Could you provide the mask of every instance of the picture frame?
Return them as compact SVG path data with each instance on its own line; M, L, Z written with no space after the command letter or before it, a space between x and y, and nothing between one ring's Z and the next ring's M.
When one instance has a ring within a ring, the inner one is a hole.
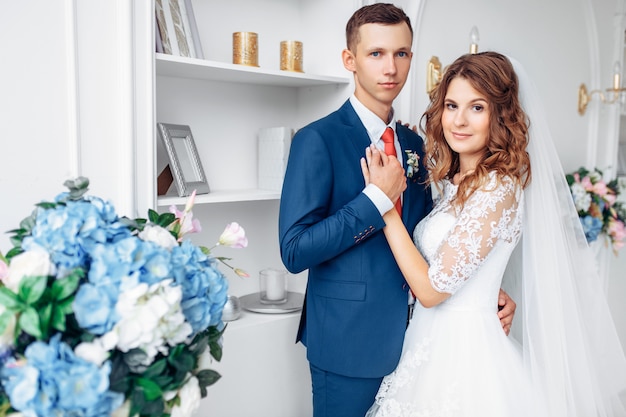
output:
M169 160L170 167L178 193L178 197L185 197L190 195L195 188L197 194L205 194L210 192L210 188L189 126L166 123L157 123L157 128L159 136L166 150Z

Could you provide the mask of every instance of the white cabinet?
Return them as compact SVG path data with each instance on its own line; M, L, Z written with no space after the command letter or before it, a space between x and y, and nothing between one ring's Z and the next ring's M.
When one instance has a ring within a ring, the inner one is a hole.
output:
M202 222L203 233L191 236L193 241L211 247L227 222L238 221L245 229L250 243L247 249L237 251L217 247L215 255L234 258L230 263L249 272L251 277L243 280L226 270L230 285L230 294L240 296L258 291L258 271L268 267L282 268L278 244L278 204L281 193L257 189L257 135L260 128L283 126L296 130L339 107L349 97L351 77L341 66L341 51L344 44L343 33L346 21L353 11L352 2L338 4L333 0L268 0L194 1L193 5L205 60L153 53L154 19L151 8L139 0L134 0L136 129L136 206L140 214L152 207L164 212L172 204L183 206L187 199L174 196L156 196L156 177L164 155L158 155L157 122L189 125L212 192L197 196L193 215ZM251 415L283 417L306 417L311 414L311 388L304 346L294 343L300 313L265 315L245 311L241 319L230 323L225 335L223 360L214 367L224 376L209 392L196 416L234 417ZM253 31L259 34L259 68L232 64L232 32ZM304 73L279 71L279 48L281 40L299 40L304 42ZM306 274L290 277L290 290L304 292Z

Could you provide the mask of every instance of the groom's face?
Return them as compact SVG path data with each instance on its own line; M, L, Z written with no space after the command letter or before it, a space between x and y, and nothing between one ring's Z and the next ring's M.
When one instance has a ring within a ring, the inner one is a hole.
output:
M359 28L359 39L353 50L344 50L343 57L345 68L354 73L355 83L355 95L362 103L385 121L394 99L398 96L407 79L412 57L411 47L412 39L412 34L406 23L389 25L377 24L365 24Z

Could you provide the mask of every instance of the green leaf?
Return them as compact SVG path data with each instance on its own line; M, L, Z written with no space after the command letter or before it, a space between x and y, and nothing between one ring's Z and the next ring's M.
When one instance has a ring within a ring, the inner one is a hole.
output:
M211 370L204 370L197 373L196 376L198 380L202 399L207 396L207 391L206 387L211 385L218 381L221 377L221 375L215 371Z
M58 205L58 203L50 202L42 202L35 204L36 206L46 210L54 208ZM25 219L30 219L30 217ZM34 221L33 223L34 226ZM33 219L34 220L34 216Z
M161 387L161 388L163 392L172 391L179 388L179 385L174 384L173 379L172 377L165 375L162 375L151 378L152 381Z
M186 351L182 351L178 354L169 356L168 361L174 368L180 371L184 374L191 371L195 368L195 364L196 360L194 356L190 352Z
M20 316L18 322L19 327L25 332L29 334L37 339L41 340L42 338L39 315L35 309L29 306Z
M9 261L14 257L18 255L23 252L24 252L21 248L21 238L16 243L16 238L15 237L11 237L10 239L13 245L16 246L11 249L7 252L6 257L7 261Z
M50 331L50 325L53 308L53 304L46 304L43 308L39 310L40 326L42 337L44 340L48 338L50 334L49 329Z
M57 309L63 313L64 315L68 315L72 313L73 313L73 307L72 305L74 300L73 296L56 303Z
M5 331L12 318L14 318L15 314L7 310L6 310L1 314L0 315L0 334L3 334Z
M66 329L66 323L65 314L62 308L57 305L56 304L52 310L50 325L53 328L63 333Z
M127 217L123 217L119 219L121 223L129 227L131 230L134 229L141 231L143 230L145 225L148 221L145 219L139 218L135 219L131 219Z
M154 379L156 377L162 374L165 369L166 369L167 365L167 361L163 358L155 362L151 365L144 371L142 375L146 378Z
M218 361L220 361L222 357L222 348L219 342L222 337L225 330L226 330L226 325L222 330L218 330L216 326L212 326L208 329L209 337L209 347L211 356Z
M130 371L121 354L117 351L115 351L111 358L112 365L111 370L109 377L110 383L110 389L116 392L126 393L130 389L131 385L131 379L129 376Z
M164 213L160 215L155 223L160 226L165 228L175 221L176 220L176 216L172 213L167 212L169 213Z
M16 294L6 287L0 287L0 305L2 305L6 308L13 311L20 311L26 307L21 301Z
M210 353L213 358L219 362L221 360L223 352L221 345L216 341L210 341L209 344Z
M136 384L142 388L145 397L148 401L152 401L157 399L161 397L163 393L161 389L157 384L150 380L145 378L136 378Z
M150 221L151 222L156 224L159 218L159 213L152 209L149 209L148 212L148 217Z
M19 287L19 296L26 304L31 305L35 303L41 298L47 288L48 276L25 276L21 281Z
M88 191L89 180L85 177L79 176L79 177L65 181L64 184L69 190L69 200L78 200L82 198L84 194Z
M77 290L80 280L84 275L84 271L81 269L76 269L70 274L64 278L55 280L52 284L52 293L53 299L58 300L62 300L72 295Z

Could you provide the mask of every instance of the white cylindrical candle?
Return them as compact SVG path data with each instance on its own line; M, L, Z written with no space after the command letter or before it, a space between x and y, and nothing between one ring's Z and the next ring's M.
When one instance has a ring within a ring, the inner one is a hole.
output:
M286 271L270 269L261 270L261 288L262 296L264 293L264 298L269 301L280 301L286 299Z

